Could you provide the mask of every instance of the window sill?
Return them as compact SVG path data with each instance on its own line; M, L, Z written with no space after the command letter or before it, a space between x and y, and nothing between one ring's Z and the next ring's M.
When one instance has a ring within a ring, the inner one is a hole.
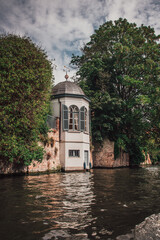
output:
M81 157L75 156L69 156L69 158L79 158Z
M81 133L81 131L77 130L68 130L69 133Z
M87 135L89 135L89 132L85 131L73 130L63 130L64 132L73 133L83 133Z
M89 132L85 132L87 131L83 132L84 134L89 135Z

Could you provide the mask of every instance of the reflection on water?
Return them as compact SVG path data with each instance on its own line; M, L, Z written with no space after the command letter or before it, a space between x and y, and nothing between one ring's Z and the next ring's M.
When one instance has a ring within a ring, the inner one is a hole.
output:
M156 167L150 168L134 169L115 169L111 170L103 169L96 169L91 172L53 174L49 175L31 176L8 178L0 179L0 239L7 240L17 240L19 239L28 240L68 239L115 239L116 236L127 233L136 224L140 223L146 217L154 213L160 212L160 202L159 198L160 190L160 168Z

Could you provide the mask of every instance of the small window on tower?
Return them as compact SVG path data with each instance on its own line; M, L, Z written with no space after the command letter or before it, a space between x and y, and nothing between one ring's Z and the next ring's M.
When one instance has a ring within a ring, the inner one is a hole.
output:
M69 157L80 157L80 150L69 150Z

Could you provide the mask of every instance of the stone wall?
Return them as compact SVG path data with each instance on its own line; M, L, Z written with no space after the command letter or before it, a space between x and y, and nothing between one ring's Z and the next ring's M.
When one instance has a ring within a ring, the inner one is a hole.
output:
M31 165L29 166L28 167L28 171L29 173L38 172L51 171L55 170L60 169L59 151L59 133L58 129L50 129L49 133L48 134L48 139L49 139L48 143L44 144L46 145L44 146L43 143L39 143L39 145L44 147L45 152L44 157L42 161L43 162L32 161Z
M50 131L48 133L48 140L45 144L41 142L41 143L38 144L43 147L44 147L45 153L42 162L32 161L31 165L27 167L22 165L19 165L15 163L7 163L7 165L5 161L0 160L0 174L5 174L3 175L9 174L28 173L40 172L51 171L55 170L60 169L59 150L59 120L57 117L56 124L56 128L54 129L50 129Z
M129 156L127 153L121 152L119 157L115 160L114 157L114 142L112 142L107 139L103 141L103 146L102 146L98 144L97 143L94 147L93 156L93 167L103 167L110 168L121 167L125 167L129 166Z

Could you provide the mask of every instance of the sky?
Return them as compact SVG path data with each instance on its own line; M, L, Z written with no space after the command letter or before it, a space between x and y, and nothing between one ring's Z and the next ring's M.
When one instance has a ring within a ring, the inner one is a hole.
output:
M130 22L135 22L139 27L142 23L147 26L149 25L155 29L156 34L160 34L160 0L0 0L0 33L10 33L22 36L27 35L37 44L47 51L48 56L56 66L54 70L55 84L65 80L64 77L65 73L64 71L64 66L69 67L69 62L70 64L72 54L78 55L81 54L80 50L89 40L95 29L97 29L105 22L110 20L114 21L120 18L125 18ZM70 72L67 72L71 80L76 71L70 68Z

